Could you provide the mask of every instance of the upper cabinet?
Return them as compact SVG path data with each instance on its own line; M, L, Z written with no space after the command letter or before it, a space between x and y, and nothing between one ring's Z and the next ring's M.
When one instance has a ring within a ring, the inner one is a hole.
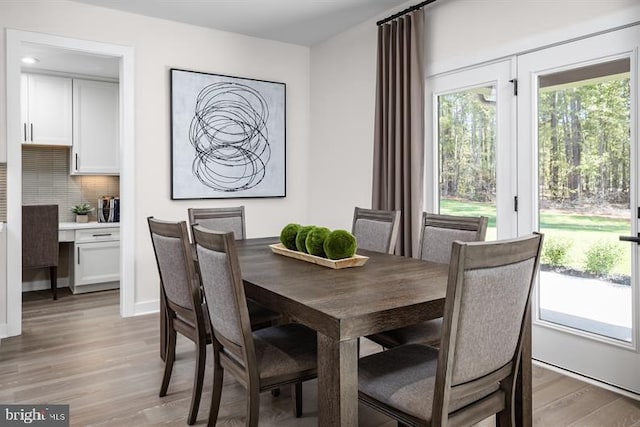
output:
M119 146L119 85L115 83L77 79L73 79L73 147L71 151L71 175L89 175L93 174L108 175L119 175L119 161L120 157Z
M21 107L22 129L21 143L26 144L72 146L72 79L62 77L34 74L21 74Z

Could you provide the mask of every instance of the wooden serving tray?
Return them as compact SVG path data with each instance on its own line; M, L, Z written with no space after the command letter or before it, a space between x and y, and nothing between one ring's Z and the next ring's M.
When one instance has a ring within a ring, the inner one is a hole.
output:
M369 257L356 254L352 257L336 260L320 257L297 251L290 250L281 243L269 245L273 253L304 261L315 264L334 269L340 269L352 267L362 266L368 261Z

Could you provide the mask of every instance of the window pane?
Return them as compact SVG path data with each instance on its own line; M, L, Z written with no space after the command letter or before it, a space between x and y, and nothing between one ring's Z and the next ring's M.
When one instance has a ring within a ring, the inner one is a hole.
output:
M486 240L496 240L496 158L495 154L496 138L496 90L492 85L439 96L438 102L439 205L441 214L472 216L487 216L489 221Z
M620 340L630 342L632 330L631 267L631 243L619 241L619 235L631 235L630 186L631 155L630 150L630 62L627 58L546 75L539 78L538 109L539 183L539 228L545 235L540 274L540 318L560 325Z

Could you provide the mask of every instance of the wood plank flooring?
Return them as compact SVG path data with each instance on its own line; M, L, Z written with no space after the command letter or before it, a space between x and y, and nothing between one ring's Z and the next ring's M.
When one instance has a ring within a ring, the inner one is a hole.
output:
M2 340L0 347L0 403L31 403L70 404L71 426L185 426L190 401L194 364L194 345L182 337L178 339L177 358L167 397L159 398L158 393L164 365L158 354L159 327L157 314L123 319L119 315L119 295L116 290L73 296L65 289L60 289L59 301L52 301L48 291L24 293L23 314L23 335ZM534 367L534 425L542 427L578 426L619 427L627 426L640 427L640 402L539 367ZM304 384L304 413L302 419L293 418L290 390L283 390L281 396L275 398L268 393L261 394L260 426L317 426L317 381L311 381ZM244 426L245 390L231 378L226 376L218 426ZM387 417L360 405L360 426L389 427L397 425ZM209 350L205 385L197 425L206 425L211 389L211 354ZM362 347L363 352L373 352L380 348L364 339ZM485 420L483 427L493 425L493 420Z

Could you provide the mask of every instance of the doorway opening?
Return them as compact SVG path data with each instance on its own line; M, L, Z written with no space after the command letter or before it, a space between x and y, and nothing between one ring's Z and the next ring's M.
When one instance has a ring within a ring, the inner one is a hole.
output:
M97 209L98 199L90 200L94 195L91 191L100 192L100 196L120 196L120 249L116 258L120 289L120 312L123 317L135 314L133 253L134 249L134 176L133 83L134 79L133 58L133 49L129 47L15 30L7 30L6 86L7 90L7 312L6 336L20 335L21 331L22 302L21 216L23 203L39 203L41 195L27 190L32 171L40 168L23 167L23 158L26 152L36 150L35 146L23 150L21 83L23 73L29 73L39 76L76 79L80 82L88 82L84 93L99 87L93 82L114 84L115 78L90 69L100 63L110 64L112 73L116 73L118 87L115 91L117 98L117 134L119 141L117 148L117 161L119 165L119 180L113 172L110 179L95 175L85 177L67 178L73 188L73 182L80 183L80 196L69 197L62 204L75 204L75 197L80 197L80 203L88 202ZM58 158L67 159L68 163L55 166L61 169L68 166L69 176L73 175L73 156L69 149L62 149L59 153L52 147L44 147L46 152L27 153L27 162L32 158L38 158L55 163ZM41 61L42 65L48 64L49 70L35 67L28 69L21 60L28 49L34 49L36 54L51 57L51 62ZM60 212L60 221L67 222L71 213L65 210ZM61 69L60 63L74 64L75 69ZM104 181L101 188L97 188L96 180ZM53 203L51 192L45 191L51 197L46 203ZM57 177L62 177L61 170L56 170ZM70 62L69 57L77 58ZM59 183L61 188L67 184ZM88 191L83 194L83 187Z

